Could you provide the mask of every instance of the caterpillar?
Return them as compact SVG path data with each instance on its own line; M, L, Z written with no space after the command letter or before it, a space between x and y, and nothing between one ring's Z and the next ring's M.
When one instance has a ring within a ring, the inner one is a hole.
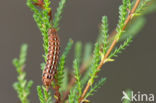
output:
M46 65L44 71L43 69L42 78L43 83L48 89L49 87L50 86L52 81L54 78L55 72L56 74L58 60L59 58L60 46L60 42L56 29L52 28L48 30L48 47L49 45L48 50L48 52Z

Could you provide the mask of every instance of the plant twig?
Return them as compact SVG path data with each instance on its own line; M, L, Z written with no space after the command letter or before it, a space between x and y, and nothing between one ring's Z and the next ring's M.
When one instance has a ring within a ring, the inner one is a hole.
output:
M140 0L137 0L134 6L130 12L129 11L129 16L127 18L125 22L125 27L124 25L123 29L124 31L127 26L132 17L133 12L134 13L140 2ZM114 30L113 31L110 35L109 38L111 40L117 33L116 29Z
M45 0L38 0L38 2L34 3L33 4L40 7L40 8L45 9L44 4L45 6L44 1ZM48 14L49 18L50 16L49 21L53 20L52 19L52 10L50 9Z
M102 59L98 67L97 66L97 70L100 70L103 65L105 62L105 61L108 57L111 52L117 43L119 41L115 38L112 43L106 54ZM127 26L127 25L130 21L132 18L133 14L137 8L140 2L140 0L137 0L134 6L130 12L127 18L124 23L124 28L123 26L122 31L124 31ZM82 94L80 100L79 98L79 103L83 100L91 85L89 82L88 82Z
M70 90L75 83L75 78L72 74L72 78L71 78L68 86L67 89L63 94L62 103L67 99L70 92ZM84 72L85 73L87 67L87 63L84 64L84 62L80 67L80 74L81 76Z
M18 95L19 100L20 98L21 103L30 103L29 98L28 100L28 95L29 97L31 86L32 88L33 81L31 80L28 81L26 78L26 72L24 71L24 67L26 62L27 50L28 46L27 44L23 44L21 47L21 49L19 59L16 59L18 58L13 59L13 64L15 67L18 74L18 78L17 76L18 81L16 82L14 82L13 87L16 91Z
M61 103L61 95L59 91L60 87L60 86L57 85L58 81L56 79L55 81L56 85L54 89L55 91L55 95L54 96L56 100L55 103Z

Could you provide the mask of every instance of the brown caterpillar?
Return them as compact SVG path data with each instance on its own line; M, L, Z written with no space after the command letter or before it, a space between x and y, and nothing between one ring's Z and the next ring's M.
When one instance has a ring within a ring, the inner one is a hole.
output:
M50 30L49 28L48 35L48 46L49 44L47 59L46 66L44 70L43 69L43 73L42 77L43 83L46 87L48 89L51 84L51 83L54 78L55 72L56 74L57 65L59 57L60 47L60 43L58 35L56 29L52 28Z

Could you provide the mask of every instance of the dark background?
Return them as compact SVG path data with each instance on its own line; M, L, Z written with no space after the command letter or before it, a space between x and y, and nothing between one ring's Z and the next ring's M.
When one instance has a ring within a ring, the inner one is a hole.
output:
M12 64L12 60L14 57L18 57L21 44L24 43L28 43L29 47L28 53L26 70L27 74L27 79L31 79L35 82L32 88L30 99L31 99L31 103L40 103L36 94L36 85L41 85L41 75L40 64L43 60L42 55L43 51L42 44L42 39L41 34L34 21L30 9L26 5L25 0L1 0L0 5L0 84L0 103L20 103L15 92L12 87L13 82L17 81L16 77L16 73L15 69ZM117 58L115 62L109 63L105 65L99 75L109 78L106 83L95 95L91 97L92 103L121 103L122 91L128 88L132 88L135 92L139 91L142 93L154 93L156 96L156 85L155 81L156 75L155 76L156 70L156 47L155 49L156 41L156 33L155 29L156 25L156 12L146 16L147 18L147 22L143 29L134 39L133 43ZM69 38L71 38L75 41L81 40L83 43L90 42L94 43L96 39L98 32L98 25L103 15L107 15L109 19L109 27L111 32L115 28L118 18L118 8L121 3L121 0L68 0L67 4L64 10L63 18L61 21L61 30L59 31L62 47L63 50ZM72 52L70 56L69 54L68 63L69 67L71 67L72 58L73 58ZM57 7L57 5L53 6L58 3L55 1L52 6Z

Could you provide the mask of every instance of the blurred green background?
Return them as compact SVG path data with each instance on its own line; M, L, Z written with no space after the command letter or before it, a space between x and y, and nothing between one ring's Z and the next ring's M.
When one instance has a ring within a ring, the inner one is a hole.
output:
M0 88L0 103L19 103L16 92L13 90L12 85L16 80L16 73L15 69L12 64L12 59L20 54L19 53L20 47L22 43L28 43L29 47L28 52L27 64L26 65L27 79L31 79L35 82L32 88L32 91L30 97L32 103L37 103L39 102L36 91L36 85L42 84L41 79L41 73L40 64L43 60L42 55L43 51L42 44L42 39L41 34L34 21L30 9L26 5L26 0L1 0L0 5L0 79L1 83ZM155 32L156 24L156 13L153 13L146 16L147 22L143 29L138 34L134 39L130 46L117 58L115 62L105 64L100 72L100 76L104 76L108 78L106 84L93 96L89 99L94 103L121 103L122 91L128 88L132 89L135 92L139 91L142 93L154 93L156 96L156 85L155 81L156 75L155 76L156 70L156 47L155 49L156 41L156 30ZM61 28L59 32L60 37L61 41L61 45L62 51L69 38L71 38L75 41L81 40L84 43L90 42L94 43L98 35L99 24L103 15L107 15L109 20L109 25L110 33L115 28L118 21L118 8L121 3L121 0L68 0L68 1L64 10L63 17L61 21ZM68 65L70 69L72 67L73 51L69 54L67 66ZM57 6L58 2L57 0L52 0L53 12Z

